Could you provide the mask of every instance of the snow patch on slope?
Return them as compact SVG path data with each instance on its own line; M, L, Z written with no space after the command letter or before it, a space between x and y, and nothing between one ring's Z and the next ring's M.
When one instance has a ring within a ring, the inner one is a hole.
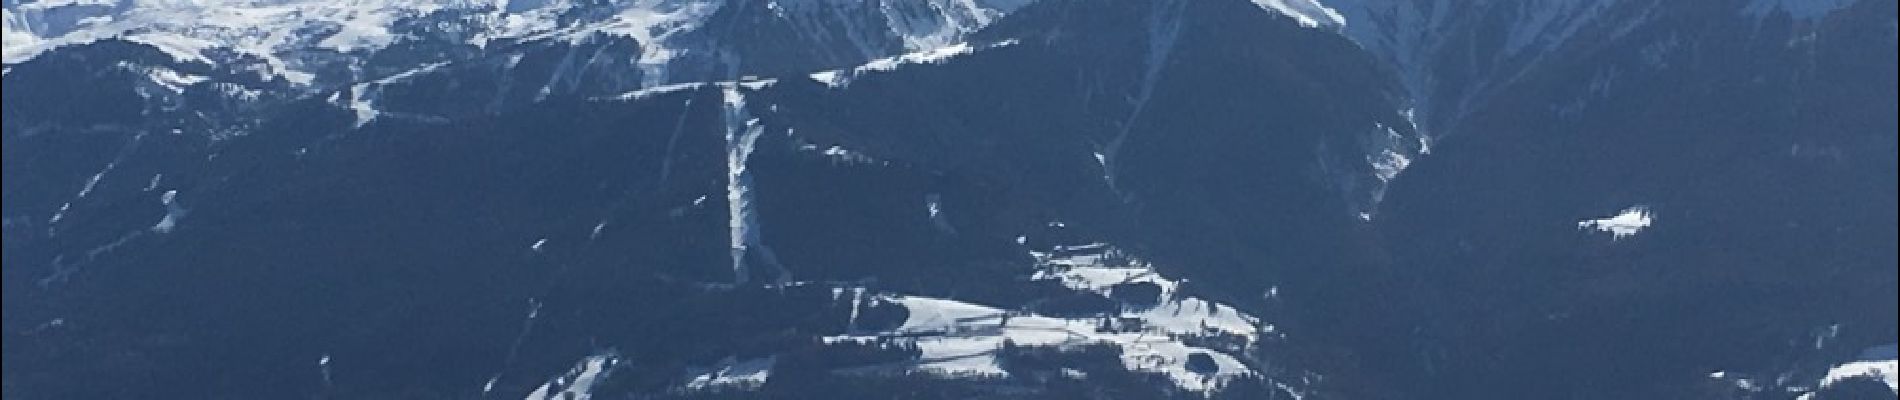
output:
M153 232L163 234L172 232L180 221L184 218L187 212L176 200L177 190L168 190L162 194L160 198L161 203L165 208L166 214L149 229Z
M1872 361L1856 361L1843 364L1830 368L1826 375L1821 381L1818 387L1825 388L1852 378L1869 378L1878 379L1891 389L1896 389L1896 393L1900 393L1900 382L1895 379L1900 376L1900 361L1892 360L1876 360Z
M1109 294L1113 286L1130 283L1151 283L1161 288L1163 297L1172 295L1178 287L1178 282L1162 277L1148 265L1123 254L1102 242L1079 246L1057 246L1053 251L1031 251L1030 255L1037 261L1038 271L1031 276L1031 280L1054 280L1071 289Z
M850 18L837 18L831 27L838 28L867 56L874 56L874 44L867 41L866 34L879 30L886 30L897 38L906 51L924 51L949 46L967 35L993 23L1010 13L1034 1L1032 0L921 0L899 1L825 0L770 0L766 6L781 17L803 20L816 20L806 15L816 13L842 14L849 13L874 13L883 26L862 26ZM869 7L876 7L876 10L863 10Z
M525 400L586 400L592 398L592 388L607 377L620 360L619 355L611 350L585 357L568 371L551 379L530 393Z
M376 108L375 101L381 97L381 93L384 87L389 85L408 81L419 75L424 74L446 65L446 63L434 63L371 81L354 84L349 87L347 100L341 97L341 92L333 93L328 100L331 104L351 110L355 116L353 127L360 128L384 114L382 110Z
M1584 220L1577 223L1578 229L1585 230L1594 230L1611 233L1614 240L1619 240L1636 234L1649 227L1653 222L1653 214L1647 206L1637 205L1628 208L1615 215L1606 217Z
M941 232L954 235L957 231L944 214L944 209L941 195L936 193L930 193L925 195L925 208L928 216L935 228Z
M997 43L979 46L974 46L968 43L961 43L874 60L853 68L815 72L808 76L813 80L825 84L830 87L836 88L848 86L855 79L868 73L893 71L905 65L928 64L941 64L952 58L975 53L977 51L1014 45L1019 42L1013 39Z
M712 390L748 390L755 389L764 384L776 362L775 355L760 358L739 360L728 356L716 365L704 369L697 368L689 370L685 387L689 390L697 391Z
M806 143L800 145L799 150L806 152L815 153L829 160L835 164L846 165L889 164L866 154L836 145L821 147L816 144Z
M148 70L149 77L156 83L175 94L182 94L185 88L209 80L209 78L201 75L184 74L168 68L153 67Z
M1133 371L1157 373L1167 377L1182 390L1210 394L1219 390L1235 379L1259 375L1240 360L1223 352L1189 345L1178 338L1156 333L1104 331L1099 320L1053 318L946 299L912 296L882 295L875 300L901 306L910 313L901 327L873 335L843 335L827 337L826 342L868 342L884 339L909 340L923 353L905 369L949 376L985 377L1005 377L1009 374L998 364L998 354L1006 341L1019 346L1046 346L1065 347L1106 344L1120 348L1123 367ZM1187 365L1189 357L1197 354L1206 356L1216 364L1212 371L1191 371Z
M1379 123L1375 123L1374 152L1367 156L1367 161L1373 169L1374 177L1381 183L1381 187L1374 194L1373 204L1377 204L1382 194L1384 186L1389 184L1411 165L1413 156L1427 153L1428 139L1418 138L1418 149L1407 148L1408 140L1395 128Z
M675 35L697 29L705 20L725 3L708 1L688 2L684 4L671 4L647 0L645 6L629 8L617 14L602 25L599 31L634 38L640 45L641 53L635 63L642 73L642 86L653 86L670 82L667 77L667 65L684 51L681 44L673 43Z
M1383 123L1375 123L1371 134L1362 137L1361 147L1364 154L1364 161L1370 169L1371 181L1363 181L1363 175L1355 174L1344 187L1349 197L1354 197L1354 206L1360 219L1369 221L1376 215L1386 193L1396 179L1413 164L1416 159L1429 153L1430 138L1417 130L1417 126L1413 125L1405 132ZM1408 138L1405 133L1409 133L1414 137ZM1401 113L1407 116L1409 125L1409 113ZM1359 187L1366 187L1361 193Z
M922 353L913 361L867 368L872 372L920 372L957 377L1006 377L1010 374L998 362L1005 342L1018 346L1069 348L1104 345L1120 348L1122 368L1164 376L1179 389L1204 394L1215 393L1236 379L1262 375L1237 356L1253 350L1263 333L1274 334L1273 327L1230 306L1180 294L1181 282L1160 275L1152 266L1103 242L1032 251L1037 270L1030 279L1055 281L1072 290L1109 295L1139 282L1161 288L1156 301L1121 305L1121 310L1090 317L1054 317L943 298L886 294L865 295L861 288L850 289L853 322L846 334L825 337L827 343L897 343L913 345ZM890 303L909 311L904 322L895 328L879 332L859 332L854 321L859 308ZM1213 364L1189 367L1189 359L1202 357ZM844 298L846 289L833 289L834 302Z
M1316 0L1254 0L1254 3L1261 7L1287 16L1293 19L1301 25L1308 28L1325 27L1340 27L1345 26L1346 20L1340 13Z
M1018 8L1028 4L1031 0L992 0L986 1L956 0L928 0L928 9L936 12L920 14L906 11L925 8L914 7L903 7L895 2L880 2L880 11L890 29L902 38L906 49L916 51L947 46L966 35L988 25Z
M1116 290L1135 283L1153 284L1162 291L1153 304L1124 304L1118 316L1142 321L1149 330L1176 335L1222 335L1240 338L1249 346L1258 341L1263 329L1259 319L1226 305L1179 293L1180 282L1163 276L1150 264L1107 244L1097 243L1083 246L1060 246L1048 252L1030 251L1031 256L1037 261L1037 271L1031 276L1031 280L1054 280L1071 289L1112 296Z
M1864 351L1860 360L1845 363L1831 367L1815 386L1816 392L1851 379L1874 379L1879 381L1896 394L1900 396L1900 361L1895 358L1895 344L1889 344L1868 349ZM1800 395L1797 400L1809 400L1814 398L1815 393L1811 392Z
M771 267L777 272L777 283L783 285L791 282L790 273L779 263L770 248L764 245L754 204L753 175L748 167L748 161L765 129L764 125L748 111L742 84L722 84L726 138L727 194L732 267L735 285L744 285L750 281L752 260Z
M15 58L13 54L14 49L23 49L30 48L38 44L41 40L30 28L23 17L15 14L9 7L8 9L0 9L0 49L5 49L4 59L11 60Z

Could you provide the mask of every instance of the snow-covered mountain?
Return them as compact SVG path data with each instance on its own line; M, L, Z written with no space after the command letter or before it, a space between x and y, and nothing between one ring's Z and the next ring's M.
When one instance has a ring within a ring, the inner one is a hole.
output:
M5 398L1789 398L1891 393L1896 280L1895 2L1866 0L1141 0L5 1L4 134Z
M447 2L439 1L129 1L8 3L6 61L9 66L31 60L50 50L105 41L122 41L149 46L170 57L124 66L170 91L182 93L186 86L214 87L227 101L260 104L312 96L332 96L335 105L354 110L363 124L377 116L436 119L544 100L555 94L599 96L676 83L737 79L741 76L809 71L861 63L874 58L944 46L1022 6L1023 1L923 1L919 2L638 0L634 1ZM417 109L381 109L383 97L399 97L400 86L424 83L451 84L460 103ZM241 126L247 122L208 117L217 126Z
M644 86L731 77L706 72L747 72L743 58L763 45L812 45L810 52L835 57L830 63L847 63L904 50L918 50L944 46L1022 6L1027 0L880 2L797 0L729 3L709 0L554 1L31 1L8 5L6 63L16 65L53 48L117 39L152 45L180 61L221 65L247 58L259 63L252 72L300 85L352 82L406 72L422 66L490 55L490 47L505 48L526 43L626 39L637 43L635 52L603 54L639 68ZM751 32L731 32L736 24L785 26L790 32L777 43L751 43ZM393 47L399 54L376 56ZM763 63L796 61L771 58ZM674 68L689 72L670 76Z

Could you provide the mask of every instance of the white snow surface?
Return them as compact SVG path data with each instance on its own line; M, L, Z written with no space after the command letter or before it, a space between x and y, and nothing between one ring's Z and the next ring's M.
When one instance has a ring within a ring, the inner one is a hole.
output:
M1038 261L1039 269L1030 278L1036 280L1055 280L1072 289L1106 293L1117 284L1140 282L1153 283L1161 287L1164 296L1173 294L1178 286L1177 282L1162 277L1145 264L1114 251L1109 251L1106 244L1096 243L1092 245L1060 247L1051 252L1031 251L1030 255ZM1117 261L1107 261L1110 257Z
M1594 230L1611 233L1616 241L1636 234L1649 227L1653 222L1653 214L1647 206L1637 205L1628 208L1612 216L1584 220L1577 223L1578 229L1587 230Z
M182 62L218 63L223 50L262 61L254 70L265 77L303 86L318 83L318 60L334 60L333 53L358 58L349 62L352 70L369 54L406 40L457 40L485 49L491 44L541 40L579 41L598 36L631 38L639 43L639 54L631 55L645 87L678 82L668 71L683 53L701 52L736 64L738 55L719 47L717 35L683 35L702 30L719 9L739 4L729 0L548 0L544 1L448 0L28 0L23 4L8 3L4 16L4 64L19 64L54 48L117 38L151 45ZM815 37L832 36L828 25L798 21L819 21L817 15L830 15L846 21L863 21L846 15L866 14L883 20L845 27L848 44L857 46L867 59L888 54L887 45L894 42L910 52L944 48L1033 0L909 0L920 4L831 0L773 0L768 6ZM452 35L438 38L406 35L405 20L451 14L450 18L435 22L435 28ZM450 60L422 60L418 65Z
M8 64L21 63L53 48L115 38L153 45L179 61L210 62L212 49L225 49L262 59L266 66L265 75L298 84L309 84L314 75L297 69L303 67L295 56L299 52L318 51L342 53L378 50L406 37L390 30L398 19L418 16L450 7L477 7L484 3L473 0L343 0L339 1L293 0L143 0L86 4L94 2L35 2L7 13L9 30L3 61ZM45 18L49 15L80 16L75 23L64 23L69 18Z
M746 256L748 252L759 247L760 237L757 227L757 219L753 205L752 176L746 166L758 138L762 135L764 128L746 109L746 99L739 87L726 85L723 90L724 117L726 129L727 181L727 193L729 224L729 243L731 247L732 269L735 275L734 284L744 284L750 279L750 271Z
M209 78L204 76L180 73L172 69L159 67L150 68L148 74L154 82L176 94L182 93L185 88L209 80Z
M878 164L884 163L875 158L861 152L845 148L839 145L831 145L823 148L816 144L807 143L800 145L799 150L816 153L840 165L855 165Z
M607 376L620 360L618 353L606 351L583 358L569 371L554 377L530 393L525 400L586 400L592 398L592 388Z
M689 370L685 387L690 390L734 389L747 390L756 388L764 384L776 362L775 355L752 359L739 360L733 357L727 357L709 368Z
M1258 341L1262 325L1261 321L1232 307L1179 293L1180 282L1160 275L1152 265L1105 243L1096 243L1080 246L1059 246L1051 252L1029 252L1038 261L1038 270L1030 276L1032 280L1054 280L1071 289L1111 295L1118 285L1134 283L1152 283L1162 290L1156 305L1125 305L1118 316L1142 320L1151 330L1181 335L1218 334L1240 337L1251 343Z
M940 64L956 57L972 54L980 50L1010 46L1018 43L1015 39L986 45L974 46L968 43L960 43L902 54L897 56L876 59L856 67L845 69L820 71L808 75L812 79L833 88L848 86L850 82L867 73L892 71L906 65L927 64Z
M433 63L386 77L351 85L348 91L349 99L341 99L341 92L334 92L329 100L331 104L351 110L355 116L353 127L360 128L383 115L383 111L377 108L375 103L380 97L384 87L394 84L409 81L420 75L444 66L447 63Z
M755 266L770 267L776 274L776 284L784 285L792 282L791 274L777 259L770 247L764 244L756 208L752 174L748 164L756 145L766 128L748 109L745 91L760 87L742 82L734 83L721 83L724 124L726 129L725 142L727 173L727 193L731 262L735 285L748 284Z
M925 209L934 227L943 233L955 234L956 230L949 222L944 213L941 195L936 193L930 193L925 196Z
M169 233L174 230L181 219L183 219L187 211L176 202L177 190L169 190L160 195L160 201L166 210L166 214L150 228L151 231L162 234Z
M1869 349L1861 360L1852 361L1831 367L1815 386L1816 391L1827 388L1846 380L1857 378L1872 378L1880 381L1897 395L1900 395L1900 360L1895 359L1893 353L1893 344ZM1798 400L1808 400L1814 398L1814 392L1799 395Z
M1374 175L1380 182L1389 184L1393 180L1411 164L1412 160L1407 154L1410 150L1403 147L1403 137L1393 128L1378 124L1377 128L1384 132L1386 141L1384 146L1380 146L1379 151L1372 155L1367 155L1367 161L1373 168Z
M1309 28L1324 27L1340 27L1345 25L1346 20L1340 13L1316 0L1252 0L1258 5L1264 8L1287 16L1293 19L1301 25Z
M988 25L1035 0L913 0L911 4L886 1L874 2L859 0L768 0L768 7L781 17L800 19L800 14L821 13L832 13L864 7L877 7L876 15L881 16L886 29L900 38L906 51L920 51L948 46L967 34ZM870 43L864 43L863 35L877 27L861 26L848 22L840 28L870 56ZM932 13L916 13L912 10L931 9Z
M902 306L910 312L906 321L897 329L873 335L844 335L828 337L827 342L867 341L900 336L913 341L923 354L908 369L947 376L984 377L1003 377L1009 375L998 365L997 352L1006 340L1020 346L1076 346L1098 344L1114 345L1122 349L1121 361L1128 370L1163 374L1182 390L1204 393L1214 393L1236 378L1258 375L1252 369L1235 357L1219 351L1187 345L1178 337L1154 332L1106 332L1098 329L1101 321L1094 319L1063 319L1010 311L953 300L916 296L881 295L877 300ZM1209 373L1190 372L1185 365L1190 354L1207 354L1219 368Z
M1843 364L1831 368L1820 383L1820 387L1827 387L1847 379L1858 377L1878 378L1891 389L1900 388L1900 381L1896 381L1900 376L1900 360L1884 360L1856 361Z
M1257 371L1227 351L1189 345L1187 338L1218 337L1237 338L1242 349L1253 349L1264 329L1259 319L1224 304L1179 295L1180 282L1162 276L1149 265L1103 242L1030 252L1038 264L1033 280L1056 280L1070 289L1108 294L1122 283L1147 282L1161 287L1162 293L1156 304L1124 305L1119 312L1085 318L1059 318L941 298L880 294L867 298L860 288L852 293L853 314L867 304L896 304L910 312L901 326L884 332L859 332L854 328L845 334L826 338L828 342L848 341L909 340L923 352L916 361L890 367L949 376L1000 377L1009 374L998 365L997 352L1006 340L1020 346L1057 346L1112 345L1121 349L1123 368L1166 376L1183 391L1215 393L1235 378L1258 375ZM1211 372L1188 371L1186 364L1190 354L1206 354L1219 368ZM843 298L843 289L834 291L834 298Z

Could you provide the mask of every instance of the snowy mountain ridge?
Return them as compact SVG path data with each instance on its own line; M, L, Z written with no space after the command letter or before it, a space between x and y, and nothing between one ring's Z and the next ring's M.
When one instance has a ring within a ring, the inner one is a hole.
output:
M260 398L428 393L444 398L699 398L748 392L784 397L878 398L896 389L956 398L1045 398L1093 392L1128 398L1520 398L1566 397L1755 398L1760 393L1892 388L1892 351L1849 358L1849 352L1891 341L1891 292L1891 171L1892 3L1850 0L1151 0L153 0L0 0L5 5L7 208L8 341L8 395L111 399L110 392L190 399L221 392Z
M116 38L155 46L182 62L216 64L219 58L239 55L260 58L267 68L260 74L302 86L314 85L340 57L349 73L329 80L337 82L358 81L370 55L401 43L486 49L491 46L548 40L576 43L595 36L631 38L641 47L633 62L645 73L647 86L678 81L666 79L666 67L685 52L721 52L701 37L692 42L678 38L702 28L720 10L745 4L714 0L621 0L584 5L577 1L478 1L354 0L348 1L160 0L152 1L65 1L9 2L5 11L5 64L20 64L54 48ZM764 3L778 18L797 19L820 13L868 13L880 17L879 26L842 26L850 35L837 44L856 45L866 58L886 55L877 42L881 36L891 36L909 51L944 46L1028 3L1024 0L938 0L909 2L779 1ZM810 29L806 35L825 36L829 21L793 22ZM439 55L409 67L449 60Z
M698 28L711 13L732 4L722 0L618 0L585 5L569 0L512 1L508 0L358 0L336 1L264 0L15 0L5 3L5 64L23 63L52 48L117 37L158 46L182 60L205 61L204 52L220 47L268 59L302 51L344 53L375 52L400 41L419 39L405 30L405 21L441 12L465 14L469 19L450 22L466 44L481 47L497 42L564 36L574 40L596 32L635 38L647 47L641 59L664 63L670 50L663 44L669 35ZM909 51L925 50L952 44L958 36L982 27L1034 0L937 0L915 1L770 0L763 5L779 17L794 18L807 14L874 6ZM1309 27L1338 27L1346 23L1339 13L1315 0L1252 0L1262 8L1279 12ZM302 83L307 76L292 70L285 77Z

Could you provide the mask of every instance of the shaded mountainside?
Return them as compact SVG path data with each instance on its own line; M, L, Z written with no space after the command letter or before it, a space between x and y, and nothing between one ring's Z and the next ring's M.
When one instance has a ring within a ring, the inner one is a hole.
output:
M1829 345L1834 358L1895 338L1895 232L1895 141L1894 42L1875 39L1896 13L1892 2L1862 2L1825 18L1802 20L1783 14L1758 19L1712 18L1731 9L1705 4L1660 4L1644 11L1658 21L1614 34L1585 30L1599 38L1571 44L1522 75L1445 132L1437 152L1413 166L1394 189L1378 224L1394 256L1415 270L1428 350L1418 350L1451 389L1445 396L1497 393L1539 397L1559 393L1594 393L1593 397L1721 397L1737 393L1704 394L1684 376L1694 371L1808 362L1811 331L1834 324L1845 327L1850 343ZM1577 230L1572 221L1611 215L1634 205L1646 208L1655 225L1628 239ZM1535 374L1488 371L1494 365L1516 365ZM1772 382L1779 371L1755 371L1757 381Z
M318 64L296 45L196 62L134 38L55 47L15 64L11 32L4 98L5 395L9 398L696 398L1772 398L1874 391L1868 380L1832 378L1893 357L1896 282L1895 3L1842 2L1806 13L1775 2L1451 2L1174 0L1042 2L617 2L593 8L562 2L459 8L406 16L412 29L486 27L509 14L550 16L557 32L466 44L479 30L416 31L387 46ZM305 84L244 67L273 56L318 72ZM676 24L632 34L611 27L662 10ZM9 2L8 29L29 14Z

